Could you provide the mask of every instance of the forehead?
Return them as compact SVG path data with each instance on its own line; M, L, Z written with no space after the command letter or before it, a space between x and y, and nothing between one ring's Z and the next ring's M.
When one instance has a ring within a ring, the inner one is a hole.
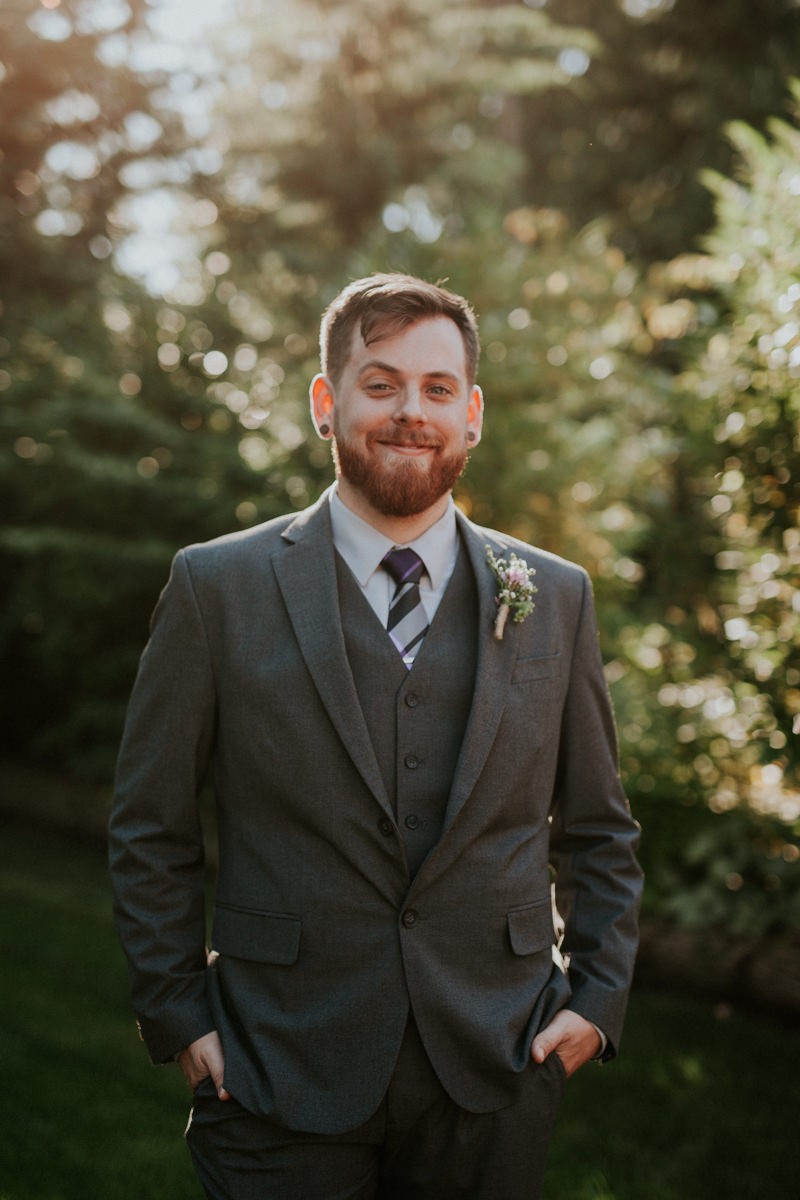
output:
M381 336L380 325L373 333L368 344L364 342L360 329L353 330L347 367L357 372L373 363L380 363L404 372L422 373L433 372L446 372L466 379L466 350L461 332L455 323L447 316L433 316L413 323L397 331L388 328L386 335Z

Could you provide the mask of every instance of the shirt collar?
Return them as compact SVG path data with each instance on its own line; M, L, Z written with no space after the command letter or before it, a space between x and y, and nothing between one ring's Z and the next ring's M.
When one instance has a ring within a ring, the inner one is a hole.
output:
M330 511L334 545L363 588L379 566L384 556L396 544L344 505L335 486L330 492ZM454 501L449 496L447 507L443 515L417 539L409 544L422 558L433 589L437 590L444 586L452 571L458 551L458 540Z

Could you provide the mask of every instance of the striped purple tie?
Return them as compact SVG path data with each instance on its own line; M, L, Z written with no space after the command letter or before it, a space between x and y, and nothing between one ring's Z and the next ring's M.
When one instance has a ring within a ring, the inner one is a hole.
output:
M429 626L428 618L420 597L419 582L424 570L424 565L420 557L411 548L394 548L383 558L382 565L395 581L396 587L388 612L387 629L407 668L411 667Z

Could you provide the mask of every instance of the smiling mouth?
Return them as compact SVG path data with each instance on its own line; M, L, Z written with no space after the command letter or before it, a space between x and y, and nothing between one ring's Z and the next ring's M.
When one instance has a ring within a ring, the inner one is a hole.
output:
M391 449L406 453L423 453L427 451L436 451L440 449L440 443L425 441L415 438L403 438L391 437L389 438L378 438L374 439L375 443Z

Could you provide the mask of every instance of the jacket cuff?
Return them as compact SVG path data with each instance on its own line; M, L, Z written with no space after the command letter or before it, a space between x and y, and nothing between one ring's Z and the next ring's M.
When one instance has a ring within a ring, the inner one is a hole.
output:
M152 1063L159 1065L173 1061L179 1052L196 1040L214 1030L216 1025L209 1008L203 1000L190 1008L184 1007L166 1014L156 1016L139 1014L136 1021L140 1038L145 1044Z

